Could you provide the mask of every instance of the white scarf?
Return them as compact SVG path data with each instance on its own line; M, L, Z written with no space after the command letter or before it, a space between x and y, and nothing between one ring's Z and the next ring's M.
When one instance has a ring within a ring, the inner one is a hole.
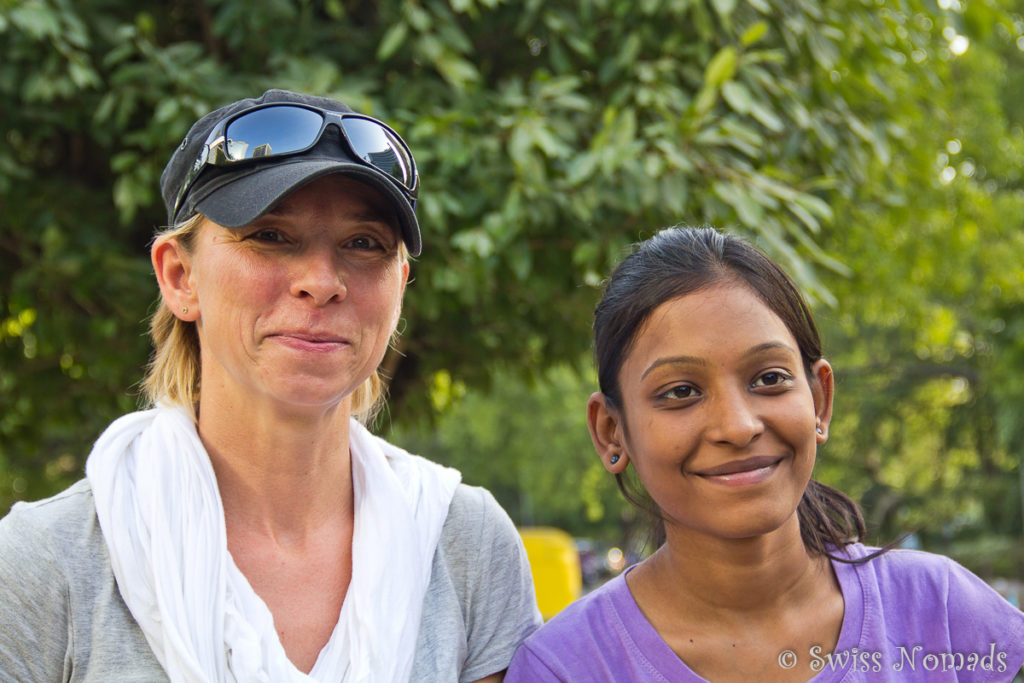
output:
M162 407L126 415L113 422L97 441L85 467L119 591L172 683L251 683L407 681L411 674L424 598L430 577L432 560L454 491L460 479L459 473L410 454L373 435L352 419L350 435L355 511L351 580L335 630L308 676L289 662L275 630L271 613L235 565L227 549L223 508L213 469L190 416L182 409Z

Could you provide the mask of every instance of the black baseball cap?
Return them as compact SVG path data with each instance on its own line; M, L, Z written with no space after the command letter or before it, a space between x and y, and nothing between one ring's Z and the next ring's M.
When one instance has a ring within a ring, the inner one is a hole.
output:
M211 131L224 120L246 110L268 104L296 104L336 113L356 113L350 107L333 99L272 88L259 97L239 100L207 114L196 122L176 149L161 175L161 191L167 211L169 225L174 225L198 212L223 227L237 228L249 225L298 188L322 176L340 173L373 187L390 203L395 212L403 240L410 254L417 257L421 251L421 236L415 212L416 194L400 188L386 173L354 156L340 129L330 124L313 147L301 153L267 157L230 165L205 165L180 198L181 189L202 154Z

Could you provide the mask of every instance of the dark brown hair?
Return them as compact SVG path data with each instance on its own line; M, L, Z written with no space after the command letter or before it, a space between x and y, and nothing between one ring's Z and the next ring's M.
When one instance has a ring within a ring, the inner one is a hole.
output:
M594 344L600 390L612 407L621 411L622 400L618 377L620 370L634 343L638 332L655 309L666 301L687 295L723 281L736 281L748 287L779 317L796 340L808 377L813 364L823 358L820 337L809 308L794 283L778 265L746 241L710 228L673 227L663 230L641 244L614 269L594 314ZM803 543L810 553L832 556L830 551L864 539L866 531L863 515L855 502L840 491L811 479L797 508ZM656 522L652 540L659 546L664 540L664 524L660 511L634 475L616 474L617 484L628 501L653 516Z

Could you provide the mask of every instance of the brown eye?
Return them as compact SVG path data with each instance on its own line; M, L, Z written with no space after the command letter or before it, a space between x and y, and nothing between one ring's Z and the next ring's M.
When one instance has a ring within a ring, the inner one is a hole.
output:
M687 385L679 385L673 387L659 395L659 398L670 400L683 400L695 397L699 394L694 387Z
M283 235L277 230L268 228L255 231L247 236L247 239L251 239L256 241L276 243L285 241Z
M763 387L777 387L785 385L793 379L789 375L780 371L770 371L760 375L754 383L754 386Z
M360 236L350 240L347 244L348 247L359 250L372 250L381 248L381 243L377 240L369 236Z

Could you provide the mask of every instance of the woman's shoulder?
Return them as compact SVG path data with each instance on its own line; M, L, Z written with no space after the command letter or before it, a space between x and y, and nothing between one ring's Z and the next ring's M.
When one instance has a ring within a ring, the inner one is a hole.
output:
M32 576L44 583L51 580L56 575L64 575L67 581L84 579L88 582L103 574L102 569L107 560L106 549L96 515L91 488L86 480L82 480L67 489L51 497L37 501L16 503L0 522L0 574L17 577L26 586Z
M648 632L654 631L644 620L633 600L625 579L625 574L621 574L572 603L546 623L526 640L513 659L506 681L510 683L545 680L598 680L596 672L616 672L626 679L635 674L646 680L666 680L658 673L660 667L650 659L657 659L658 649L649 642Z
M79 545L84 542L92 542L98 539L99 530L95 512L92 491L87 480L83 479L54 496L36 501L15 503L7 515L0 522L0 546L22 539L33 541L33 545L46 538L64 547Z
M913 651L914 646L939 652L948 650L981 656L991 651L1011 671L1016 671L1024 658L1024 614L978 576L949 557L919 550L893 549L866 560L877 549L856 544L839 553L862 561L855 564L833 563L840 581L848 608L863 614L863 622L873 624L875 641L861 648L884 650L884 643L899 645L898 652L887 652L896 662L899 654Z
M435 561L442 561L457 583L471 583L479 579L479 575L507 571L519 560L525 563L525 552L517 530L511 519L489 491L483 488L459 483L450 503L447 516L442 529Z
M442 533L442 539L448 538L448 542L462 540L467 542L479 540L480 535L496 529L515 532L515 526L506 512L487 489L460 483L456 488L451 501Z
M515 650L525 637L539 625L540 615L537 609L528 562L520 537L510 518L486 489L459 484L453 496L433 562L430 583L425 601L420 640L422 652L417 655L418 671L432 671L430 680L443 678L452 668L444 663L457 658L460 678L481 678L506 668Z
M977 576L948 556L914 549L894 548L880 552L879 548L856 543L845 547L838 555L855 561L849 566L862 575L869 574L881 588L896 592L911 588L914 594L919 594L926 589L946 594L952 583L963 582L970 584L987 585Z
M504 512L490 491L485 488L464 483L460 483L455 489L449 514L460 516L466 514L475 514L486 513L495 509Z
M55 598L69 590L74 578L81 574L87 576L96 574L94 563L105 554L88 484L82 481L54 496L39 501L16 503L0 523L0 602L7 606L23 602L27 604Z
M625 580L625 571L584 595L566 607L552 618L529 639L535 644L546 643L557 646L564 643L569 637L580 638L585 635L589 638L603 639L607 633L617 638L627 631L631 630L630 623L633 619L634 601Z
M69 661L80 675L89 680L160 680L162 672L135 621L122 601L112 573L106 546L96 517L92 489L84 479L52 497L29 503L17 503L0 522L0 680L59 680Z
M636 616L640 613L626 583L625 571L573 602L556 614L535 633L530 636L523 645L542 659L556 658L561 661L586 660L599 651L605 651L612 643L618 643L617 649L622 649L643 635L637 632Z

